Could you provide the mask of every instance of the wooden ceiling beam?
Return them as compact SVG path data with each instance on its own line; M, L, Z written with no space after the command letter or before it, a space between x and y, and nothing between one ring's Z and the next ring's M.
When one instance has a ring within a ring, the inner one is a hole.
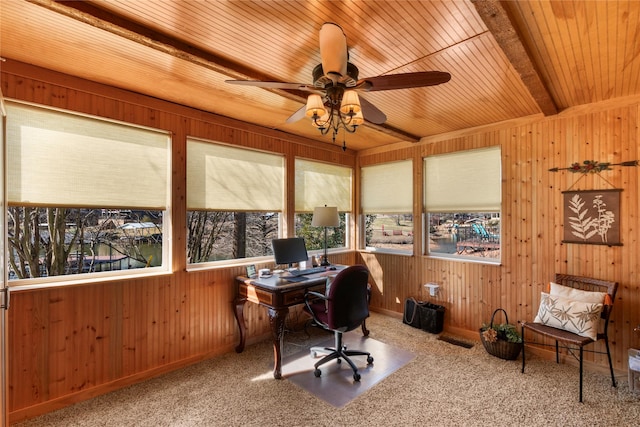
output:
M27 0L33 3L87 24L175 57L206 68L234 79L240 79L270 81L280 81L277 78L201 49L116 15L87 2L60 0ZM420 137L385 124L380 125L365 121L364 126L398 139L410 142L418 142ZM278 95L305 104L308 94L298 90L264 89L268 90Z
M530 56L519 34L509 13L505 8L502 1L496 0L471 0L481 18L509 60L521 77L523 82L545 116L558 114L558 110L556 104L543 81Z

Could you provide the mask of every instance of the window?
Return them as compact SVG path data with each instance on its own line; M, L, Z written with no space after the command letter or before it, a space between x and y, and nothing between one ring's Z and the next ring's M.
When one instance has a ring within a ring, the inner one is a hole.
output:
M189 263L193 264L272 255L271 240L279 236L280 216L284 202L284 162L282 156L258 151L187 138L187 258Z
M484 261L500 262L500 233L501 185L501 160L499 146L485 149L481 149L431 156L424 159L425 193L425 208L427 216L427 246L429 254L439 256L480 258Z
M167 133L36 106L10 102L7 106L7 166L8 266L10 279L28 279L72 275L144 268L165 271L169 265L169 246L165 241L169 234L168 207L170 159L170 139Z
M337 206L340 219L340 227L327 229L327 248L346 248L347 215L352 211L352 169L348 167L301 159L295 159L295 220L296 236L304 237L308 250L318 250L324 248L324 229L316 227L311 227L313 208L320 206Z
M397 162L362 167L361 171L362 187L362 202L364 242L366 250L378 250L405 253L413 253L413 163L411 159Z

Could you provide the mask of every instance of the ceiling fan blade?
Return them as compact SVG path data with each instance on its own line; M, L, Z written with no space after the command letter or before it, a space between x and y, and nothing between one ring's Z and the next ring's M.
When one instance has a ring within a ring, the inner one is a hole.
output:
M385 122L387 118L385 114L374 105L361 96L359 98L364 119L372 123L377 124L381 124Z
M234 84L238 85L251 86L272 89L285 89L307 91L315 91L318 89L308 84L300 83L295 83L279 82L269 81L247 80L225 80L226 83Z
M295 112L289 117L287 118L286 123L293 123L298 121L302 119L306 116L306 104L299 109Z
M391 90L411 88L431 86L437 85L448 82L451 77L450 73L438 71L428 71L424 72L405 73L379 76L359 80L356 89L367 91Z

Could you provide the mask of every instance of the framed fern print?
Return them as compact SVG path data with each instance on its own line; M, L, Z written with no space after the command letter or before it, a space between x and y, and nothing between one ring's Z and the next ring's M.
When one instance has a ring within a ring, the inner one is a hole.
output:
M620 195L621 189L612 189L608 190L596 190L564 191L564 236L563 243L571 243L594 244L613 246L621 246L620 237Z

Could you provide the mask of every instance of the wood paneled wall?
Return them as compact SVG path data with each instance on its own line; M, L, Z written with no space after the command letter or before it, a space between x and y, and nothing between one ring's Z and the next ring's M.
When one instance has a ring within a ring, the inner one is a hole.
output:
M1 81L4 96L172 131L174 141L172 197L174 272L165 275L74 286L13 292L9 314L10 413L12 421L31 417L221 353L233 351L239 337L231 306L235 291L234 276L244 273L243 265L187 273L185 253L185 139L187 135L283 153L291 164L294 155L347 165L363 165L408 158L415 159L414 213L418 218L422 209L422 156L500 144L503 158L502 265L436 259L422 255L422 245L417 238L415 256L351 252L335 256L332 261L348 264L360 261L370 267L373 287L372 309L400 317L405 297L416 296L446 305L445 329L474 338L481 323L488 320L496 307L506 308L512 322L534 318L541 290L556 272L587 275L621 282L610 327L615 369L626 370L626 348L640 346L640 337L632 331L640 321L640 287L636 278L640 267L637 252L640 229L638 188L639 168L618 168L602 175L617 188L622 188L622 247L562 244L561 192L572 186L578 177L568 172L550 173L549 168L587 159L615 162L639 159L639 99L633 99L568 111L554 117L525 121L372 152L342 152L339 147L320 148L312 142L134 94L24 65L3 66ZM250 341L267 338L270 332L266 311L248 304L245 311ZM609 188L596 174L580 180L582 188ZM421 284L434 281L442 287L438 297L430 299ZM607 365L601 356L588 356L596 368ZM287 214L287 225L291 228L293 215Z
M639 167L616 167L601 174L581 175L566 171L550 172L552 167L567 167L574 162L593 160L612 163L640 159L640 99L635 97L568 110L554 117L537 119L528 118L512 123L423 142L413 147L379 149L359 153L358 163L362 165L412 158L421 165L423 156L497 145L501 147L503 184L501 265L446 260L423 256L406 257L381 254L360 254L360 258L370 267L376 284L373 301L376 308L401 313L404 297L411 295L446 306L445 329L477 340L480 324L489 321L495 308L505 308L511 323L533 319L537 312L541 292L557 272L618 281L620 285L609 327L614 368L621 372L627 369L627 348L640 346L640 335L633 330L640 322L640 296L638 244L640 236L640 220L637 213L640 203L638 191L640 172ZM620 219L622 246L584 245L563 243L563 223L562 190L576 190L622 188ZM607 366L606 356L589 354L584 357L594 369L602 369ZM440 295L431 298L421 284L432 282L440 284ZM416 254L422 253L421 242L416 242ZM417 217L422 212L419 203L413 212ZM536 349L542 356L551 357L551 353ZM473 179L473 171L460 171ZM604 344L598 343L597 350L604 351ZM422 198L422 191L416 191L416 197Z
M2 92L5 97L166 130L172 133L172 224L172 273L159 276L53 288L28 290L12 289L9 316L9 408L11 421L28 418L218 354L234 351L239 335L232 309L235 292L235 277L244 273L244 265L186 272L186 136L234 144L284 154L290 168L296 156L350 166L355 164L355 153L350 150L343 152L339 146L321 148L314 142L191 109L14 62L3 67L1 78ZM250 342L269 337L271 332L266 310L247 304L245 315ZM354 252L335 256L335 262L354 263ZM286 222L290 230L293 226L293 203L287 205ZM257 267L274 267L266 264Z

